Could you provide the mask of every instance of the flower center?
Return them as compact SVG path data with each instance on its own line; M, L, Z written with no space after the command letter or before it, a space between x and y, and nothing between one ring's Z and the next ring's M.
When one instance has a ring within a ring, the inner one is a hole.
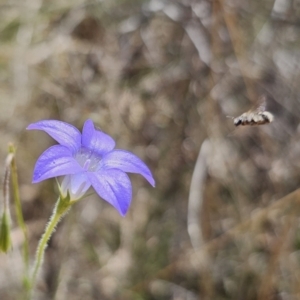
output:
M84 169L86 171L94 172L98 170L98 167L101 160L101 157L92 151L82 147L77 153L76 152L75 158L77 161Z

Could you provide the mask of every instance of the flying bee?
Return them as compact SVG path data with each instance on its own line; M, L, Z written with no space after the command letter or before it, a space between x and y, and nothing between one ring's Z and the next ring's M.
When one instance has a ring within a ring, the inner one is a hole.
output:
M269 112L265 110L266 106L266 101L265 97L259 102L261 103L255 110L251 110L242 114L239 117L233 118L233 121L235 126L243 125L261 125L265 124L270 123L274 120L274 116Z

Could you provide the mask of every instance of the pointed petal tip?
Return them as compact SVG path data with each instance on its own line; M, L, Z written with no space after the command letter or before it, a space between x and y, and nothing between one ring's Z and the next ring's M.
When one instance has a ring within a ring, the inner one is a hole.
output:
M33 184L38 183L41 181L38 177L37 179L35 176L32 178L32 182Z
M155 188L156 184L155 181L153 177L149 177L151 178L147 178L147 180L153 188L154 186Z
M103 158L102 162L104 169L118 169L126 173L134 173L142 175L154 188L155 184L155 181L151 172L147 165L136 155L126 150L117 149L110 152Z
M112 205L117 211L121 216L121 217L125 217L129 209L129 207L125 208L125 209L121 207L118 205Z
M45 124L49 121L50 121L50 122L54 120L43 120L44 121L39 121L29 124L26 128L26 130L43 130L44 128L42 126L43 122Z
M39 183L45 179L43 177L42 174L38 174L38 173L34 171L33 174L32 179L32 183L34 184Z
M148 168L148 173L146 174L139 174L143 176L152 187L155 187L156 185L155 179L154 179L152 174L150 170Z
M118 211L122 218L123 217L124 218L126 216L127 212L128 211L122 212L123 211Z
M26 129L29 130L40 130L45 132L55 140L61 145L66 147L74 153L78 150L81 145L81 133L77 128L72 125L62 121L56 120L42 120L28 125Z
M129 209L130 205L126 207L122 207L121 205L113 205L113 206L123 218L124 217L126 216Z
M94 125L93 121L91 119L87 119L84 124L87 124L92 125L90 124Z
M26 130L30 130L35 129L34 127L34 123L31 124L26 127Z

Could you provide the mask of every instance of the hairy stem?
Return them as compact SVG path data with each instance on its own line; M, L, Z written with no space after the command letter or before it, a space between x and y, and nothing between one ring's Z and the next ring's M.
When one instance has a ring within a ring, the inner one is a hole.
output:
M37 249L36 256L34 264L33 271L30 283L30 293L33 290L36 280L39 271L43 261L46 248L49 240L54 232L57 225L61 219L68 211L73 203L71 202L70 201L69 197L64 198L60 197L59 197L54 209L51 217L50 220L47 225L45 231L40 240Z

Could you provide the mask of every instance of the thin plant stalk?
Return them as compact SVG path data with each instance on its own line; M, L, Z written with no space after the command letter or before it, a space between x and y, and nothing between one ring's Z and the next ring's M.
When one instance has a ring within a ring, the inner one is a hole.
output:
M13 158L13 154L9 153L6 159L4 176L2 189L3 193L3 212L1 217L0 234L0 251L6 253L11 249L11 235L10 231L11 227L11 221L9 205L9 201L10 197L9 192L9 182L11 167L10 169L11 161Z
M24 238L23 249L23 259L25 267L25 273L24 284L28 289L27 283L29 279L29 242L27 228L25 224L23 215L22 210L20 197L17 168L15 156L16 151L14 146L11 143L9 146L9 153L14 155L11 161L11 172L12 188L15 206L17 222L23 233Z

